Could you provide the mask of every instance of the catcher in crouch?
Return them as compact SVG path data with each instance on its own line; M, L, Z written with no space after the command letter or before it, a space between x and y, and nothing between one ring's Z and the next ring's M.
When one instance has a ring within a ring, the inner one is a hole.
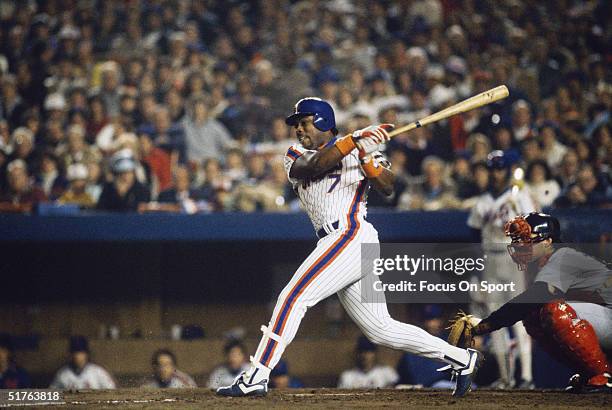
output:
M611 365L608 358L612 353L612 271L601 261L569 247L559 247L560 231L558 220L550 215L533 212L527 215L519 216L506 223L505 232L513 241L508 247L509 254L521 270L526 271L528 279L533 277L533 284L525 291L482 320L473 317L460 314L453 324L449 338L451 344L469 346L472 342L472 336L486 334L523 320L527 332L553 356L575 369L578 373L572 377L566 391L575 392L612 392Z

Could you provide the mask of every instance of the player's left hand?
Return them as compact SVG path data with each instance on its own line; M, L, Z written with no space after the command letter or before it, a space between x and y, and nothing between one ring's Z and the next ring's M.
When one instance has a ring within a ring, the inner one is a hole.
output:
M450 326L446 329L450 329L448 339L448 343L452 345L464 348L469 348L473 347L473 337L477 334L474 330L482 320L471 315L468 315L461 311L456 315L455 319L450 321Z
M394 125L392 124L382 124L378 125L373 125L353 132L352 136L358 149L363 153L368 154L378 150L379 145L390 140L390 137L388 133L389 130L393 129Z

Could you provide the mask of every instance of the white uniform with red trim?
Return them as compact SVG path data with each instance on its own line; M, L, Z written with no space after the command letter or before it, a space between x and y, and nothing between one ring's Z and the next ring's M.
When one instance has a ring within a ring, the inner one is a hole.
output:
M506 222L519 215L536 211L536 206L528 190L515 187L510 187L498 196L494 196L489 192L484 193L472 209L468 218L467 225L472 228L481 230L482 246L487 255L486 268L481 279L493 283L515 283L515 293L505 292L494 292L484 295L484 304L473 305L473 314L484 317L499 308L513 297L523 292L526 288L526 282L523 272L517 272L516 266L507 251L507 246L511 239L505 236L504 227ZM491 333L492 347L498 362L501 381L510 385L514 384L515 358L511 348L512 344L506 329ZM531 340L524 327L520 322L513 326L521 363L521 376L524 381L533 381L531 353Z
M113 378L108 371L101 366L94 363L88 362L81 371L76 372L71 366L67 365L58 370L53 380L50 385L51 389L69 390L70 389L112 389L116 388L116 384Z
M468 363L469 355L466 350L455 347L415 326L399 322L391 318L388 312L383 292L368 291L361 274L361 243L378 243L378 233L370 223L365 220L368 182L359 164L358 151L354 151L342 159L340 164L319 177L308 181L289 178L313 224L316 232L324 228L326 235L319 240L315 249L300 266L280 295L268 326L261 326L264 335L252 360L252 366L246 374L247 384L256 383L269 378L269 372L278 363L285 348L294 338L306 310L326 298L336 293L347 312L368 338L376 343L457 365ZM285 167L288 174L294 162L307 150L299 144L289 148L285 157ZM368 295L368 303L362 301L362 284Z

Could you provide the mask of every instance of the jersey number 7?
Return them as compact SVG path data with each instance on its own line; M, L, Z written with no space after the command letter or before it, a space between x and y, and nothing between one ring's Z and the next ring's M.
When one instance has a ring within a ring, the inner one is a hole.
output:
M328 175L328 178L332 179L336 179L335 180L332 184L327 192L327 193L331 193L335 188L338 184L340 182L341 176L340 174L330 174L332 175Z

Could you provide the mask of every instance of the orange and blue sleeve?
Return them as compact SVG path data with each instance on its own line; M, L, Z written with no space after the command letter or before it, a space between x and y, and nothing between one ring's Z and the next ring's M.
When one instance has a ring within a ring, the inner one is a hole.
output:
M290 147L287 152L286 156L293 160L294 161L298 159L302 154L302 153L293 147Z

